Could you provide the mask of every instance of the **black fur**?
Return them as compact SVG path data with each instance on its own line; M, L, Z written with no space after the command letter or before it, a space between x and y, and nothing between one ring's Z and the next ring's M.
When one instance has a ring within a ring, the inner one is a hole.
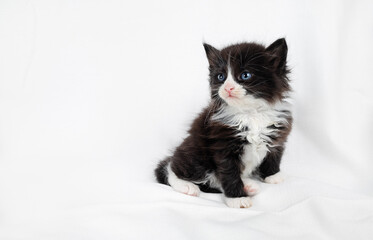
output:
M171 158L169 157L159 163L155 171L156 178L158 182L164 184L168 184L167 177L168 177L166 169L167 164L171 161Z

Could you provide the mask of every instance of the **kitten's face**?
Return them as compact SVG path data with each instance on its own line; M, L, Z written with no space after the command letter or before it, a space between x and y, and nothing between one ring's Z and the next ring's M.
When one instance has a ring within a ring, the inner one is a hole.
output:
M286 92L290 90L287 75L288 71L286 65L287 46L284 39L280 39L271 44L268 48L254 43L243 43L229 46L219 51L213 47L207 44L204 45L209 62L211 95L213 99L219 98L225 101L229 105L237 107L244 107L256 101L264 101L268 103L273 103L278 100L281 100Z

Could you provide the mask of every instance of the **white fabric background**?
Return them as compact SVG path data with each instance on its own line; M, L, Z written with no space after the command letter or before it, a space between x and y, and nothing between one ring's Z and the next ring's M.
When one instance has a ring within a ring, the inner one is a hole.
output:
M38 1L0 1L0 239L252 239L371 239L373 235L373 126L373 78L373 1L368 1L102 1L94 0ZM208 101L207 62L202 45L205 41L219 48L239 41L257 41L268 44L280 37L286 37L289 47L295 123L281 167L288 179L281 185L261 184L262 192L253 199L254 205L249 209L228 209L217 194L203 194L198 198L186 196L173 191L170 187L154 183L153 170L157 162L170 152L185 136L189 123Z

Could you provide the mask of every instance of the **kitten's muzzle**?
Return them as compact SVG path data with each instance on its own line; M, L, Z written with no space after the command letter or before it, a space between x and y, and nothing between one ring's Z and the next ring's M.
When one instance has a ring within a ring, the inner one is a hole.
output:
M227 83L224 88L224 90L230 95L228 96L232 96L232 94L231 94L234 89L235 88L233 84L229 83Z

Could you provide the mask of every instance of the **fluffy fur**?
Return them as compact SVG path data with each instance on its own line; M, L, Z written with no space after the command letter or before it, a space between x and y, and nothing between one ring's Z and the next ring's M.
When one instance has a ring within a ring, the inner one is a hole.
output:
M285 39L279 39L266 48L256 43L243 43L229 46L219 51L206 43L204 46L209 63L211 98L211 102L194 121L187 136L181 145L176 148L173 155L160 162L155 171L158 182L171 185L175 190L190 195L197 196L201 190L208 192L223 192L226 204L230 207L246 208L251 206L250 196L256 194L259 190L259 186L253 178L258 178L268 183L280 183L283 179L280 173L280 164L287 137L291 129L292 119L286 98L290 89L286 62L287 52L287 47Z

